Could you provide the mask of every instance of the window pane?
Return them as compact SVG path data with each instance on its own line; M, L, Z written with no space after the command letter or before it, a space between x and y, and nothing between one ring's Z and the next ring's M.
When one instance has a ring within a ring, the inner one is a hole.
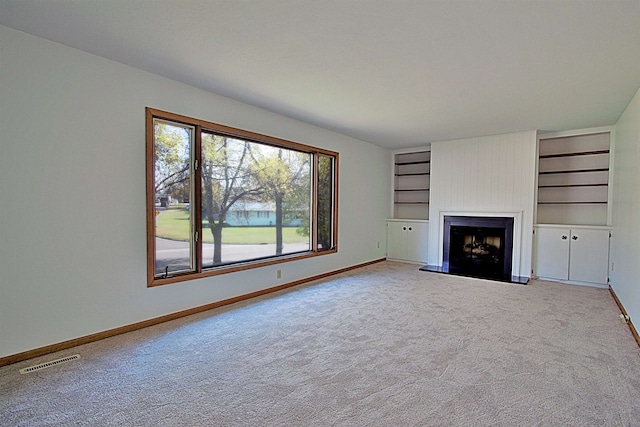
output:
M291 260L330 253L337 250L337 218L336 214L338 153L318 149L302 144L147 108L147 164L148 248L148 286L154 286L267 265L287 260Z
M202 178L203 268L309 250L309 217L311 198L310 154L211 133L202 132Z
M327 250L333 248L334 244L334 231L333 226L334 204L334 161L333 157L319 154L318 163L317 216L317 250Z
M189 271L194 269L193 217L189 203L192 197L192 191L190 167L190 159L193 143L194 131L193 127L155 119L154 124L154 170L155 230L155 276L160 277L177 272Z

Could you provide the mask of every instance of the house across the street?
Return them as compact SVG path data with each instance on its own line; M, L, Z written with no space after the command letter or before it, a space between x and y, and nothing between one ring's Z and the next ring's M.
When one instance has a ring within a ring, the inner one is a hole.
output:
M231 207L225 221L229 226L275 226L276 222L276 211L274 203L268 203L253 201L239 201ZM302 211L298 215L285 212L282 224L286 227L296 227L301 225Z

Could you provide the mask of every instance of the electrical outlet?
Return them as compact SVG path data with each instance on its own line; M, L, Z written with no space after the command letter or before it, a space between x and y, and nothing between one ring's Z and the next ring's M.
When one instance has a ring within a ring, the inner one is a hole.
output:
M280 279L282 276L282 272L279 268L276 273L276 278Z

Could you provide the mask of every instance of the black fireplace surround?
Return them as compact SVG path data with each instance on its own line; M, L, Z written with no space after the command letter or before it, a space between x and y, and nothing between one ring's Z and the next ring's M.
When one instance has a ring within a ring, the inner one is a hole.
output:
M513 276L512 265L514 223L514 217L453 216L444 216L443 231L443 262L441 266L431 265L424 266L419 270L431 272L460 275L520 284L528 284L529 277Z
M512 261L514 217L444 216L443 249L443 271L453 274L507 281L512 281Z

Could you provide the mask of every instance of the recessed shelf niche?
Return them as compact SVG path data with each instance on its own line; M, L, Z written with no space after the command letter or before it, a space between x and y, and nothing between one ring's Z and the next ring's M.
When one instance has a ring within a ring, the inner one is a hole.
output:
M607 225L608 215L610 152L610 132L595 133L557 137L540 137L539 142L537 210L537 224L544 224Z
M430 151L419 151L421 152L399 153L394 155L394 218L411 219L428 219L429 209L430 169Z

